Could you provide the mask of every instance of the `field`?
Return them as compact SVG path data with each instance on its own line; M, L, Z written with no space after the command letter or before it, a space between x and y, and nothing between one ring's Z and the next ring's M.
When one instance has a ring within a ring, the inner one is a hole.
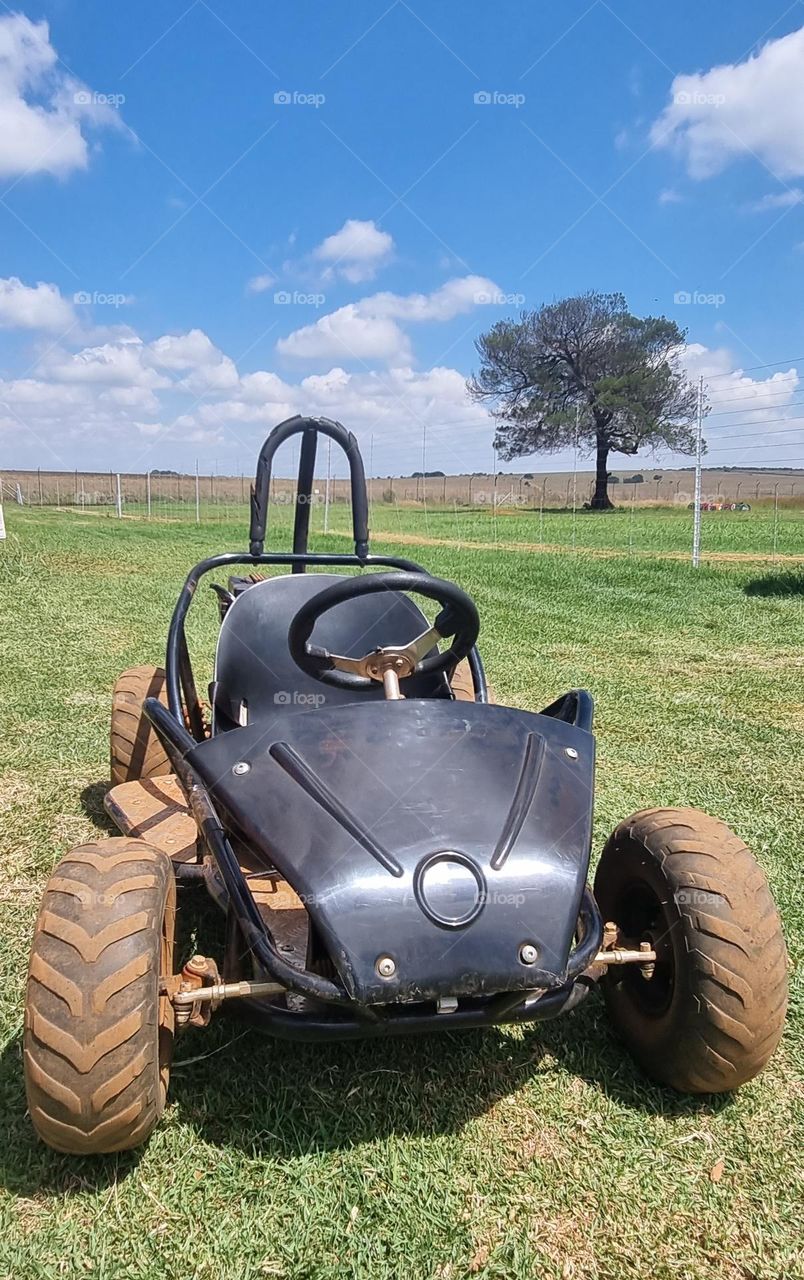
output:
M687 1099L650 1085L623 1054L596 998L565 1019L539 1027L324 1049L275 1043L224 1017L179 1042L167 1116L143 1153L94 1161L64 1159L36 1142L25 1112L20 1056L23 980L31 931L44 879L62 850L109 828L103 815L110 688L123 667L161 660L171 608L187 567L207 553L244 545L243 520L211 526L6 508L9 538L0 548L4 694L0 800L2 819L0 1042L0 1276L245 1280L267 1276L458 1280L468 1276L670 1280L793 1280L804 1275L802 1235L804 1102L801 971L804 958L801 858L804 847L804 573L783 555L804 556L802 515L783 514L790 540L751 564L729 558L748 550L740 515L712 515L704 530L721 528L724 559L693 572L685 561L648 554L688 550L689 514L639 512L574 520L576 554L499 550L507 542L572 544L573 517L556 513L554 530L539 530L539 513L502 515L374 510L375 549L414 556L472 592L482 612L481 649L499 698L536 710L568 687L586 685L596 696L599 761L595 848L623 815L651 804L693 804L731 823L757 852L781 907L793 967L791 1014L783 1045L765 1073L734 1097ZM201 590L191 639L199 664L211 655L215 633L214 596ZM315 511L316 546L343 551L346 511L336 508L328 540Z

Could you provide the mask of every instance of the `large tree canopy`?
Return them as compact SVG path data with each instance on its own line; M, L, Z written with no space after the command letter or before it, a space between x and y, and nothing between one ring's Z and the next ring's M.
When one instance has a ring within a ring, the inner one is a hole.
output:
M588 293L523 312L518 320L501 320L476 341L481 367L467 384L472 398L489 404L497 421L495 446L505 460L538 452L553 452L576 443L595 449L596 483L591 506L600 509L612 507L608 494L608 453L636 454L641 448L663 445L687 454L695 450L695 433L690 424L695 414L697 393L677 361L686 334L664 316L639 318L629 313L623 295Z

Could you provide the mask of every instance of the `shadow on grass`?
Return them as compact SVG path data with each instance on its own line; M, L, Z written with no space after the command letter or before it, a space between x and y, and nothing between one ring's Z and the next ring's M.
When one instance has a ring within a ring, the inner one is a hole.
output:
M773 574L769 574L751 579L744 584L744 593L750 596L767 597L787 597L804 595L804 570L800 571L789 571Z
M213 1045L200 1032L180 1054L171 1089L180 1122L190 1124L205 1141L224 1147L235 1146L251 1153L285 1159L312 1152L343 1149L390 1136L428 1136L457 1133L503 1098L518 1093L535 1077L555 1078L554 1089L564 1088L561 1077L578 1076L622 1106L651 1115L711 1114L729 1105L729 1096L687 1097L651 1084L627 1056L609 1028L602 1002L594 996L570 1016L525 1027L522 1037L495 1028L397 1039L316 1046L275 1041L229 1017L215 1029ZM206 1053L212 1054L181 1068L181 1060Z
M112 785L107 781L99 781L86 786L80 794L80 803L87 817L102 831L110 835L120 835L119 829L107 813L104 807L104 799Z
M569 1076L578 1076L619 1105L651 1115L711 1114L730 1105L730 1096L685 1097L651 1084L632 1063L609 1029L601 1001L595 996L569 1017L525 1028L521 1037L496 1029L437 1034L417 1038L324 1045L302 1045L272 1039L233 1017L218 1017L207 1031L189 1031L178 1041L170 1092L168 1122L190 1127L207 1143L281 1161L312 1153L344 1150L385 1137L453 1135L504 1097L517 1094L535 1077L555 1077L554 1088L560 1091ZM6 1122L4 1143L0 1152L0 1184L24 1195L43 1189L65 1193L100 1188L126 1177L136 1167L142 1151L92 1159L61 1156L39 1143L26 1113L19 1039L14 1039L0 1059L0 1095Z

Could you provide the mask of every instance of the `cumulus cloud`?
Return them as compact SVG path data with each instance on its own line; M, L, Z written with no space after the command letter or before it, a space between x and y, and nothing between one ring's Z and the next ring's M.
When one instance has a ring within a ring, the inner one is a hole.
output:
M347 305L309 325L299 329L277 343L277 348L281 354L298 359L312 360L325 359L365 360L374 359L389 362L407 362L411 359L409 339L392 319L363 311L359 302Z
M419 464L422 437L426 429L428 465L447 471L468 472L488 465L493 426L484 408L468 400L464 371L442 366L421 370L400 363L351 371L341 362L322 362L319 368L298 380L287 379L270 369L241 372L202 330L166 335L149 342L129 335L71 352L60 345L43 355L34 375L0 382L0 431L9 465L45 465L43 458L69 469L78 461L89 469L103 460L128 467L192 465L184 459L209 450L220 462L228 453L255 453L270 427L296 413L335 417L356 432L365 450L372 440L375 473L403 475ZM705 427L712 464L768 464L789 458L791 441L804 441L799 420L800 377L795 367L764 373L739 370L730 351L690 343L680 355L691 377L705 376L712 410ZM377 295L387 324L414 317L451 315L473 293L464 284L427 295Z
M340 230L329 236L313 251L314 259L325 264L324 278L329 279L341 276L354 284L373 279L380 267L386 264L394 250L394 242L391 235L380 230L372 220L347 219Z
M33 286L26 286L17 276L0 280L0 327L14 329L62 330L70 326L75 317L71 304L64 299L55 285L41 282Z
M342 307L295 331L277 343L277 349L283 355L300 359L316 359L357 360L376 359L401 366L411 363L410 341L398 322L443 322L470 311L475 307L497 302L502 296L494 282L480 276L471 275L451 280L429 294L417 293L406 295L382 292Z
M746 466L791 465L795 448L800 453L804 440L800 402L796 397L801 385L801 378L794 366L783 370L750 372L736 366L733 354L726 348L709 348L697 342L686 346L680 358L693 380L703 375L710 411L704 423L704 433L709 449L708 465L741 465Z
M178 384L197 395L210 390L226 391L238 383L238 374L234 362L217 348L203 331L194 329L183 335L167 335L156 340L146 350L146 358L161 369L185 372L185 377Z
M804 175L804 28L762 45L759 51L740 63L719 65L707 71L676 76L671 87L671 101L653 125L650 138L656 146L674 148L683 158L691 177L701 180L723 171L733 159L749 155L756 156L782 179Z
M124 128L118 111L106 96L94 93L60 67L57 52L50 42L49 27L46 21L35 22L19 12L0 17L0 176L48 173L61 177L88 166L89 147L84 132L87 128Z
M275 277L269 273L264 273L253 277L247 282L246 289L248 293L257 294L264 292L271 288L276 282Z

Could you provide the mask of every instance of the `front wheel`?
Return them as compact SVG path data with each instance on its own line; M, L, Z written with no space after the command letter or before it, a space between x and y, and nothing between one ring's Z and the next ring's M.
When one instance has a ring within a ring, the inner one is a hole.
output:
M655 809L636 813L619 825L605 846L595 879L595 896L604 919L615 923L626 947L648 942L657 955L655 965L611 967L602 985L612 1021L634 1057L652 1078L686 1093L729 1092L760 1073L781 1039L787 1002L787 958L779 917L764 874L746 845L722 822L693 809Z
M162 1113L166 1098L174 1028L173 1008L162 986L172 974L176 896L174 870L166 854L138 839L112 838L79 847L63 857L48 880L32 944L25 1012L24 1060L29 1112L39 1136L57 1151L83 1155L129 1150L145 1141Z

